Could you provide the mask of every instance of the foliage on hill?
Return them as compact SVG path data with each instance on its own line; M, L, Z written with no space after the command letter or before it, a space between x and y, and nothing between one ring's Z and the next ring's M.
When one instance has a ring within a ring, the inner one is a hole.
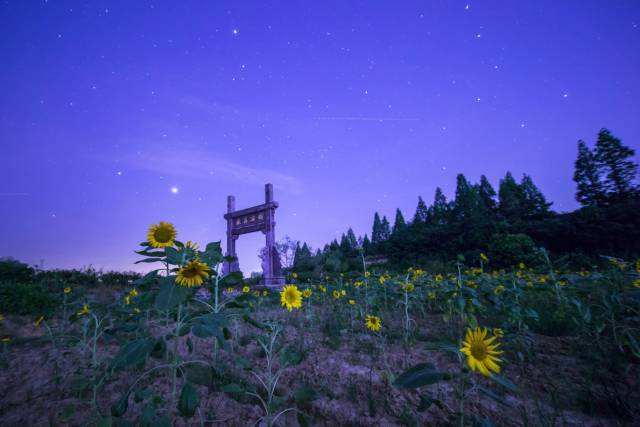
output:
M633 162L634 150L626 146L607 129L601 129L593 151L583 141L579 141L574 177L577 186L576 199L583 206L571 213L556 213L530 176L525 174L519 182L508 172L500 182L497 192L483 174L478 183L472 183L462 173L457 176L455 198L449 202L440 188L436 189L433 202L429 207L420 196L416 211L409 223L398 208L392 226L386 216L375 213L371 235L357 239L352 229L313 254L307 243L297 248L292 271L300 272L329 273L351 271L362 265L361 254L386 258L390 269L399 269L414 265L426 267L461 256L477 258L480 252L493 253L492 268L506 268L518 261L527 260L532 266L541 260L537 248L545 247L562 267L582 268L601 263L600 255L631 257L640 254L640 194L636 179L639 166Z

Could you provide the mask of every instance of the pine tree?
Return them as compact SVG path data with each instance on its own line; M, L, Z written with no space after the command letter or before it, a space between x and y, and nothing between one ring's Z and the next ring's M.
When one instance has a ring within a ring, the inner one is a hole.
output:
M419 199L415 214L414 213L413 223L417 224L426 222L428 217L428 209L422 197L419 197Z
M449 206L447 202L446 198L442 191L440 187L437 187L435 193L434 202L430 209L429 220L435 225L442 225L446 223L448 218Z
M384 240L382 236L382 222L381 222L379 214L376 212L374 216L374 219L372 233L372 243L375 244L379 243Z
M457 174L457 180L455 197L452 214L454 220L461 221L470 218L473 214L477 207L476 195L474 190L463 174Z
M532 178L528 175L524 173L520 186L520 193L522 198L521 203L523 217L538 217L542 215L547 214L552 203L547 202L546 199L542 193L533 182Z
M365 234L362 245L362 248L365 253L369 250L371 246L371 242L369 239L367 234Z
M638 191L637 185L634 182L638 172L638 165L634 163L631 159L635 154L634 150L622 144L620 139L613 136L609 130L602 128L599 133L595 148L595 157L601 172L605 177L604 184L605 191L608 193L608 198L615 200L619 200L627 198Z
M358 241L352 228L349 228L347 232L346 237L349 247L350 251L355 251L358 247Z
M507 219L512 221L520 219L522 214L522 198L521 189L510 172L507 172L504 179L500 181L499 192L499 205L498 209L502 216Z
M604 190L602 182L600 180L600 174L598 170L598 166L595 155L581 139L578 143L578 156L575 162L575 169L573 179L577 185L577 189L575 197L583 206L596 205L601 203L604 199Z
M492 212L496 210L496 200L495 202L496 193L494 189L488 180L485 175L482 175L480 181L478 192L481 202L485 209Z
M388 240L391 234L390 228L390 224L386 216L383 216L380 229L381 231L380 233L382 241L384 241Z
M406 228L406 223L400 209L398 208L397 207L394 224L392 229L392 233L396 233L400 232Z

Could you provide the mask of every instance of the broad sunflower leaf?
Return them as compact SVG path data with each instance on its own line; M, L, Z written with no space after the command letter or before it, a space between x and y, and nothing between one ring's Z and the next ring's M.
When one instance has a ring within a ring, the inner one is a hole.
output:
M140 260L137 261L133 264L146 263L151 263L159 261L163 260L161 259L163 258L159 258L155 257L157 258L147 258Z
M200 253L200 257L201 261L206 263L212 268L221 262L223 258L222 251L220 244L220 241L216 242L212 242L207 244L205 251Z
M128 403L129 395L128 393L124 395L117 401L111 406L111 412L112 416L116 417L120 417L125 414L128 408Z
M230 383L225 385L220 388L220 391L227 393L241 393L245 391L239 385L234 383Z
M172 247L166 247L165 250L166 257L169 264L178 265L180 265L184 263L184 253L181 251L179 251Z
M506 406L511 407L512 405L508 402L501 396L500 396L494 392L480 385L476 385L477 389L482 393L499 403Z
M183 368L185 372L186 378L191 382L195 384L206 386L212 385L214 378L214 371L212 367L198 363L196 364L186 364Z
M401 388L415 388L436 383L445 378L445 374L437 371L433 365L429 363L421 363L407 370L397 377L393 384L394 387Z
M165 311L174 308L185 300L187 295L187 289L181 286L175 285L175 276L170 276L166 278L165 277L155 300L155 307L159 310Z
M190 381L186 381L182 389L178 404L178 408L180 412L180 414L188 418L193 416L199 404L199 399L198 395L197 390L194 385Z
M294 395L295 402L299 404L312 401L317 398L317 393L315 389L307 383L301 385L295 390Z
M155 343L151 338L144 338L130 342L122 346L112 361L112 369L117 370L125 368L131 365L142 363L147 358L154 347Z
M226 275L219 281L219 285L223 287L232 287L236 285L241 284L243 279L243 275L242 272L237 271L239 272L232 272Z

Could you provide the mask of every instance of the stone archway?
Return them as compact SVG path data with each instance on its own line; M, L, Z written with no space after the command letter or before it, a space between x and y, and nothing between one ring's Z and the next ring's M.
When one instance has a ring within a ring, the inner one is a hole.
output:
M275 243L275 209L279 206L277 202L273 200L273 184L265 184L265 203L255 206L235 211L235 196L229 195L227 201L227 213L223 216L227 221L227 246L226 255L234 258L234 261L225 261L223 265L223 272L226 274L230 272L239 271L239 264L236 252L236 241L240 235L260 231L265 235L265 256L262 263L263 277L263 285L270 287L282 287L284 283L280 259Z

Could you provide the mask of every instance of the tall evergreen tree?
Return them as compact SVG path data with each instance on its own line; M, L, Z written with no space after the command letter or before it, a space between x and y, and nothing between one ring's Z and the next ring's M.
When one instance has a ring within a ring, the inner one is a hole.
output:
M538 217L542 215L547 214L552 203L547 202L546 199L542 193L533 182L532 178L528 175L524 173L520 186L522 214L525 217Z
M383 216L380 229L381 231L381 237L382 241L384 241L388 240L391 234L390 225L390 224L386 216Z
M394 234L399 232L405 229L406 227L406 223L402 214L401 210L397 207L394 224L392 230Z
M448 218L449 206L447 202L446 198L442 191L440 187L437 187L435 193L434 202L430 209L429 220L435 225L442 225L446 223Z
M486 209L492 212L496 210L496 203L495 199L496 195L496 192L488 180L485 175L482 175L480 181L478 189L478 193L482 204Z
M499 202L499 213L505 218L512 221L520 219L522 214L522 199L521 188L515 180L510 172L507 172L504 179L500 181L499 192L498 190Z
M350 249L352 250L356 250L358 246L358 240L352 228L349 228L346 235L347 240L349 244Z
M384 240L383 236L382 235L382 223L379 215L376 211L374 218L372 233L372 238L371 240L373 244L376 244Z
M477 199L475 190L467 180L463 174L457 174L457 180L455 198L453 206L453 211L452 213L454 220L459 221L467 220L473 215L477 208Z
M369 250L371 246L371 242L369 239L367 234L365 234L362 244L362 248L365 253L367 253Z
M598 165L595 154L589 149L584 141L580 140L578 143L578 155L575 164L575 169L573 179L577 183L576 200L584 206L600 204L604 199L604 188L600 178L600 174L598 169Z
M599 133L595 148L595 158L604 177L604 186L609 198L616 200L624 199L634 194L638 190L637 186L634 182L638 172L638 166L632 159L635 154L634 150L622 144L620 139L613 136L609 130L602 128Z
M415 214L414 213L413 223L423 223L427 221L428 215L428 209L426 204L420 195L419 199Z

